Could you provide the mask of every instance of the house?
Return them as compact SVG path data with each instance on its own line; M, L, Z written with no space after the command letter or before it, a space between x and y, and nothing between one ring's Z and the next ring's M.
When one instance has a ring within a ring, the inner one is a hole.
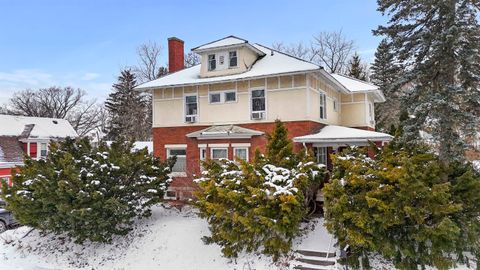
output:
M24 156L29 156L33 158L38 159L45 157L48 152L50 141L59 140L69 137L78 137L76 132L67 120L59 119L5 115L0 115L0 179L4 179L11 184L11 174L12 168L23 165Z
M391 135L375 132L374 103L385 102L385 97L378 87L369 83L337 74L329 74L322 67L275 50L234 36L229 36L191 49L201 56L201 64L184 69L184 42L177 38L168 38L169 62L169 74L165 76L138 86L137 90L150 91L153 95L153 132L154 154L164 159L174 155L178 158L173 170L174 179L167 196L178 199L188 199L195 188L192 179L201 172L201 160L239 157L248 160L257 148L264 149L266 144L266 133L272 131L276 119L282 120L289 131L289 136L294 140L296 151L306 147L313 149L319 163L330 164L328 154L343 146L350 145L365 145L370 141L382 144L391 140Z

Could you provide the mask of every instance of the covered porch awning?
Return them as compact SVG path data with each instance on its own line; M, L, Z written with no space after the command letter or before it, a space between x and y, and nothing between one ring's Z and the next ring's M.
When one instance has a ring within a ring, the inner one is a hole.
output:
M314 146L321 147L340 147L350 145L363 146L368 145L369 142L388 142L392 140L394 136L384 133L340 126L332 125L328 125L321 129L318 133L309 135L301 136L293 138L293 142L304 143L310 143Z
M233 125L216 125L218 126L213 126L194 132L185 135L190 138L196 138L200 140L215 139L249 139L253 136L259 136L264 134L263 132L242 127Z

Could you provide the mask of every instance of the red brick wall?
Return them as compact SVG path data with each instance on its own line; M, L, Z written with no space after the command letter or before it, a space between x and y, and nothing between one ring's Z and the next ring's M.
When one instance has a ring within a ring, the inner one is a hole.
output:
M167 144L187 144L187 178L176 178L171 185L171 189L183 192L184 196L179 197L189 197L188 194L195 186L192 181L193 177L200 174L199 168L200 160L198 144L227 143L250 143L249 153L249 157L253 157L254 153L257 148L264 152L267 140L265 135L259 136L255 136L250 139L240 139L200 140L186 137L187 134L203 129L209 126L185 126L181 127L171 127L153 128L154 155L159 157L163 160L166 159L166 150L164 146ZM311 121L293 121L284 123L289 132L289 138L316 133L325 125ZM252 123L248 124L239 124L239 126L267 133L273 132L275 123ZM229 146L229 159L233 159L233 148ZM294 149L298 151L303 148L302 144L295 144ZM211 150L207 147L207 158Z

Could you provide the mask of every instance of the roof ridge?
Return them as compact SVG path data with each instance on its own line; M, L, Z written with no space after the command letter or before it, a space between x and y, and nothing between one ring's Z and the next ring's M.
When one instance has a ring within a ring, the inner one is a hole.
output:
M193 51L203 46L209 45L216 42L229 38L234 38L244 41L244 43L249 43L248 40L238 37L234 35L231 35L224 37L207 43L197 46L191 49L191 51Z
M307 60L292 55L278 50L261 44L259 43L254 43L254 44L265 48L276 52L284 55L301 61L318 66L320 69L324 69L324 67Z

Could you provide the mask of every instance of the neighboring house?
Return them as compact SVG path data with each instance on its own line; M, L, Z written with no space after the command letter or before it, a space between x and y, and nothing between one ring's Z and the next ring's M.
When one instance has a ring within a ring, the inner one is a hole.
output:
M174 180L167 195L172 198L188 199L195 188L192 179L200 174L200 161L206 159L237 158L250 159L257 148L264 150L266 143L265 133L272 132L276 118L282 120L289 131L289 135L295 142L296 151L304 147L313 149L319 163L330 164L328 154L343 146L350 145L366 145L370 140L380 144L391 140L391 135L375 132L374 103L385 101L385 97L378 87L363 81L336 74L330 74L317 65L277 51L262 45L251 43L234 35L191 49L201 56L201 64L184 69L184 44L179 38L168 39L169 57L169 74L165 76L138 86L138 90L153 92L153 132L154 154L164 159L173 156L177 156L177 162L174 167Z
M0 115L0 179L7 179L11 185L11 174L12 168L23 165L24 157L26 155L36 159L43 158L48 154L49 144L52 140L60 140L69 137L77 137L78 135L67 120L59 119L32 117L6 115Z

